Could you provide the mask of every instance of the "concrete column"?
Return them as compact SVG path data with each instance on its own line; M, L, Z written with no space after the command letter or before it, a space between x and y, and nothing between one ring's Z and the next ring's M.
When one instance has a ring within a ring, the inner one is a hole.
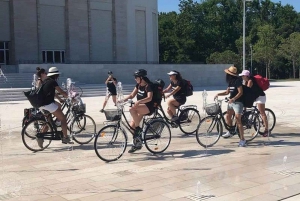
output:
M127 6L128 0L115 0L115 4L113 8L114 9L115 9L114 13L115 13L116 41L116 60L119 61L128 61L128 49L127 30L128 25L127 20Z
M68 0L66 7L68 7L68 33L69 35L67 36L69 41L69 58L71 62L82 61L89 61L90 56L89 55L89 33L88 4L87 0Z
M12 10L11 14L11 18L12 22L11 23L12 27L11 34L12 35L11 40L13 48L12 51L12 55L11 55L15 62L19 60L31 60L38 61L38 35L37 28L38 30L37 23L37 0L11 0L10 5Z

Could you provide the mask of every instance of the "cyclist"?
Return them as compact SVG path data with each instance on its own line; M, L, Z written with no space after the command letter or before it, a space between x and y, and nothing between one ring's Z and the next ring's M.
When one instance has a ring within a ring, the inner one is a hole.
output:
M258 85L253 77L248 70L243 70L241 74L239 74L245 82L245 85L250 88L251 88L254 93L255 93L257 98L256 98L255 102L257 103L257 107L262 117L263 123L265 127L265 132L264 130L263 136L266 137L268 136L268 121L265 112L266 95L264 92Z
M67 93L65 92L58 86L57 81L60 74L60 73L57 68L58 67L51 67L49 70L47 75L45 74L41 74L41 78L44 84L42 89L45 96L44 104L46 105L40 107L39 109L44 110L46 110L53 114L61 123L62 130L63 134L62 143L66 144L70 144L72 143L68 135L67 134L67 125L66 118L58 104L54 101L55 94L55 90L59 92L61 94L66 98L68 97ZM43 148L43 139L38 139L38 145Z
M108 71L108 77L105 82L105 83L107 86L107 92L108 92L105 98L105 101L104 101L102 109L99 111L103 113L108 100L109 100L110 96L112 96L112 99L116 107L116 100L117 92L116 90L117 80L113 75L112 71Z
M134 129L134 137L133 135L134 141L132 148L127 152L132 153L142 148L141 134L142 130L139 126L142 119L144 115L152 114L154 111L154 104L152 101L153 92L152 88L152 84L150 81L147 77L147 71L143 69L138 69L140 70L135 71L134 76L137 83L134 89L130 95L123 100L123 101L127 101L128 99L132 99L136 96L137 96L137 100L133 106L129 109L129 111L132 117L132 122L131 120L130 126Z
M224 70L226 74L226 81L228 84L227 90L221 93L219 93L214 97L222 96L230 94L228 105L227 109L226 122L228 125L232 126L232 117L235 112L236 123L240 134L240 138L239 147L245 147L246 145L246 141L244 137L244 133L242 124L241 120L241 116L243 109L242 97L243 93L242 83L241 79L239 79L237 72L237 68L233 66L232 66L227 69ZM233 135L228 131L226 134L222 135L224 137L229 137Z
M176 114L176 108L186 103L186 97L184 89L184 85L183 80L181 74L177 71L173 70L168 73L171 82L170 84L164 91L163 89L163 93L165 93L172 89L172 90L173 91L164 97L168 98L173 95L173 98L171 98L167 101L168 107L167 112L170 116L171 117L171 121L175 121L179 118L178 117Z

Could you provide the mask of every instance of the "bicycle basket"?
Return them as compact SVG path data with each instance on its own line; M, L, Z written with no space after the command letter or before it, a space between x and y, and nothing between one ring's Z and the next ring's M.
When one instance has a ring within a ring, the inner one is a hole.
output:
M205 106L205 110L208 115L217 115L219 113L219 109L220 109L219 105L215 103L211 103L213 104L208 104Z
M105 115L107 120L112 121L117 121L121 119L121 112L119 110L115 109L108 109L104 110Z

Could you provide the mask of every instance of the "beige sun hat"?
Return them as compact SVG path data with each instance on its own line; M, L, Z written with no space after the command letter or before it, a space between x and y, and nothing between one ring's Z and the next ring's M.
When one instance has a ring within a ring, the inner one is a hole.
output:
M237 72L237 68L233 66L228 67L230 68L224 70L225 72L226 73L234 76L238 76Z
M52 76L53 75L60 74L60 73L57 67L50 67L48 71L47 77L48 76Z

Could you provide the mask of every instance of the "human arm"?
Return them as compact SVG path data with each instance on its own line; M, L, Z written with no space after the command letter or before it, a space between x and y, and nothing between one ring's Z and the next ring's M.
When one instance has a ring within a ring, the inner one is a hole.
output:
M68 94L64 91L58 86L56 86L55 89L59 94L63 95L63 97L68 98ZM58 94L55 94L55 98L56 96Z
M113 79L112 75L109 75L105 82L105 84L109 84L107 83L111 80L113 80Z
M124 102L130 100L128 99L133 99L136 95L138 93L138 89L135 87L133 91L132 91L130 95L129 95L124 99L123 100Z
M236 96L232 98L227 102L232 103L234 102L243 95L243 88L244 87L241 86L237 87L238 92Z
M247 83L247 87L251 88L253 86L253 82L250 78Z
M168 92L171 88L172 87L170 83L169 86L165 89L163 90L163 94L164 93Z
M229 86L226 90L226 91L216 94L214 98L216 99L218 96L224 96L229 94L230 93Z

